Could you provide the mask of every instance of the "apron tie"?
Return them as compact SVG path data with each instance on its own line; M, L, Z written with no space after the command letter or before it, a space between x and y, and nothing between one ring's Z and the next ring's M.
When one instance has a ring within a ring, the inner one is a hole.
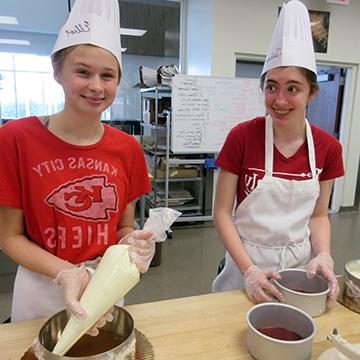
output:
M290 245L290 241L286 243L285 246L283 246L281 251L280 258L279 270L282 270L287 267L286 266L287 262L286 261L286 254L288 249Z
M295 242L290 240L284 245L273 245L261 244L257 242L250 241L242 238L243 243L253 247L258 248L258 247L277 250L281 250L280 253L280 258L279 271L282 270L287 267L287 263L286 259L287 251L292 251L295 256L295 253L291 250L294 248L300 247L306 243L307 239L302 240L304 241L299 242Z

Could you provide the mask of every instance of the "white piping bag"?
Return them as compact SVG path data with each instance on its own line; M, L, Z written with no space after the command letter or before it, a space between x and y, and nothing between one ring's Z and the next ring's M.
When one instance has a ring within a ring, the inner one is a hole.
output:
M72 315L62 333L53 351L54 354L60 355L64 355L106 312L132 289L138 282L140 278L140 272L132 261L128 251L129 245L111 245L105 252L95 272L83 294L80 300L81 305L87 313L87 317L81 320ZM173 209L167 208L156 208L150 210L148 219L144 225L144 230L150 230L154 233L153 240L159 242L165 241L167 237L166 232L172 224L181 214L181 213Z
M334 328L329 336L327 336L327 340L329 340L334 347L348 359L351 360L359 360L360 358L360 349L349 343L348 341L341 337L336 328Z

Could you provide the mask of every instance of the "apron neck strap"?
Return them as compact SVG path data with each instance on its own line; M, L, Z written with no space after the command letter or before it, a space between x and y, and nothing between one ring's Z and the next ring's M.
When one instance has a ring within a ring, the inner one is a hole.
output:
M268 115L266 116L265 131L265 174L271 176L272 176L273 166L273 133L272 118Z
M266 175L272 176L273 170L273 150L274 146L273 135L273 122L271 117L267 114L265 121L265 171ZM306 130L306 134L308 149L308 155L310 168L311 170L312 178L315 179L317 175L316 174L315 152L313 138L311 128L309 123L307 119L305 119Z
M306 127L306 132L308 148L309 159L309 163L311 171L312 177L313 179L317 178L316 167L315 154L315 150L313 138L311 128L309 123L307 119L305 119Z

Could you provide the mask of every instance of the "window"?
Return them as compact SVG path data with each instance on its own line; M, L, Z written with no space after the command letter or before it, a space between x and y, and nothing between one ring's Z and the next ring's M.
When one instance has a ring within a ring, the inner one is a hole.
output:
M20 118L32 115L44 115L56 113L63 108L64 98L62 88L53 78L53 71L49 56L41 56L26 54L0 53L0 73L1 77L0 84L0 114L1 119L6 120ZM110 109L106 109L101 118L106 120L110 119Z
M140 91L136 85L139 81L139 66L146 66L156 70L162 65L168 65L175 64L181 71L180 56L180 30L182 22L182 0L119 0L121 27L127 29L139 29L147 32L142 36L121 35L122 48L127 48L122 57L122 79L113 105L103 113L102 120L139 120L141 116ZM56 40L56 30L51 22L43 21L44 12L50 17L56 18L57 14L53 8L46 5L45 11L33 11L30 24L37 24L33 30L29 29L20 31L21 38L31 40L31 46L21 48L15 46L1 47L0 58L0 74L3 78L0 83L0 114L0 118L7 119L18 118L30 115L41 115L50 114L60 110L63 105L63 96L61 87L57 84L53 78L49 54ZM63 6L59 6L62 16L67 12L69 3L64 2ZM22 0L13 0L12 2L20 3ZM21 55L19 51L29 52ZM49 2L43 1L44 6ZM35 15L40 17L34 20ZM2 28L0 24L0 33Z
M59 111L63 105L63 96L61 87L54 81L52 74L52 69L49 57L23 54L0 53L0 73L2 77L1 84L1 118L6 120L9 119L20 118L31 115L43 115Z

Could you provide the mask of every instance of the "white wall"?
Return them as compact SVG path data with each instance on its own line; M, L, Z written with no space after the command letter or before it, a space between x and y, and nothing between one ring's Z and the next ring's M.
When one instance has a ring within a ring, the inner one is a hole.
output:
M343 189L341 196L341 206L346 207L354 204L360 148L358 137L360 133L360 75L359 71L360 61L360 48L358 44L358 36L360 32L360 0L351 0L349 6L344 6L329 4L324 0L304 0L305 5L311 10L330 11L330 22L328 48L327 54L317 54L317 61L321 63L348 66L353 66L352 86L353 90L347 100L347 112L341 140L343 145L345 168L346 174L343 180ZM213 30L211 75L233 77L235 73L235 64L236 56L247 58L264 59L272 34L273 29L277 19L278 7L282 5L283 0L214 0L213 7L214 18L213 23Z

